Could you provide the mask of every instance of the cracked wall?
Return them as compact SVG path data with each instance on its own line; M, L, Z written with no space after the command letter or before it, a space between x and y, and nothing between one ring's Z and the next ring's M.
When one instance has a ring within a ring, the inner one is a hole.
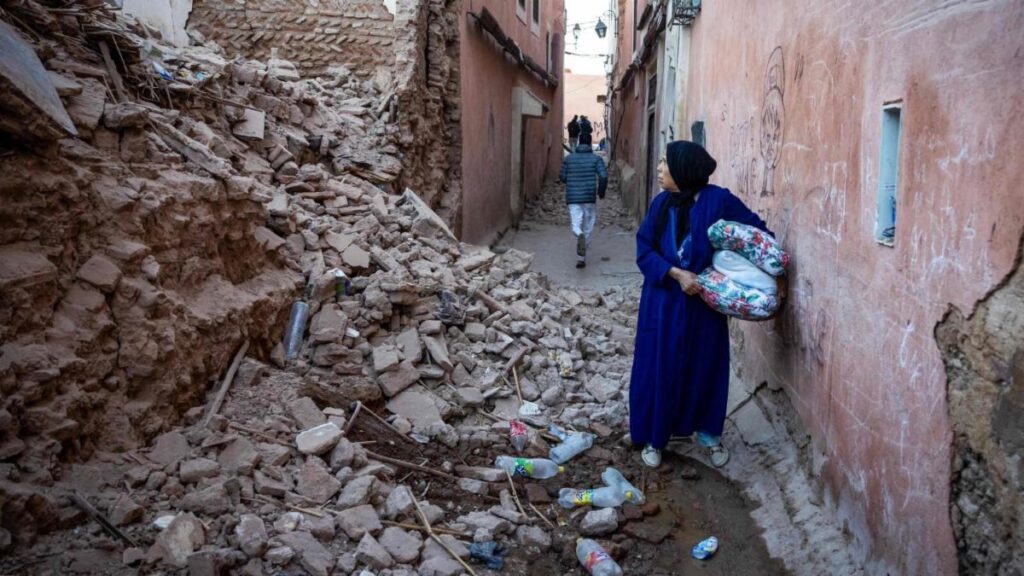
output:
M1019 255L1012 274L968 315L954 306L935 330L946 368L949 417L954 431L950 514L956 540L961 572L972 574L1024 574L1024 455L1024 330L1024 268Z

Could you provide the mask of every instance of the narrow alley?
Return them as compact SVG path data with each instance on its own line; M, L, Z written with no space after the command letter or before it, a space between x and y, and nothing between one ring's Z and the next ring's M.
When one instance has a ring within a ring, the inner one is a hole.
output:
M1024 6L1020 0L961 2L605 0L0 0L0 576L173 574L183 576L679 576L931 576L1024 574L1024 344L1024 164L1015 160L1024 118Z

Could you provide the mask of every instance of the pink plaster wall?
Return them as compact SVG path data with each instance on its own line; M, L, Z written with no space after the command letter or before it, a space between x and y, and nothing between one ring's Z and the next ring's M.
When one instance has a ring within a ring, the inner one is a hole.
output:
M620 185L623 201L633 214L642 216L646 209L643 205L644 159L643 123L646 116L646 103L645 68L634 71L633 78L612 95L610 123L612 146L612 161L617 166L630 168L636 173L632 179L621 179ZM637 0L634 12L634 0L618 0L618 29L615 66L613 71L612 86L618 88L627 68L634 59L633 34L638 18L644 9L646 0ZM636 50L639 51L643 41L643 33L636 31Z
M548 106L546 119L527 119L526 127L524 185L527 196L538 195L545 181L557 178L561 160L561 139L563 119L563 83L556 89L547 86L535 76L515 63L467 13L486 7L498 20L506 34L513 38L523 51L544 67L547 62L547 32L560 37L552 71L561 81L564 44L564 2L560 0L527 0L526 22L516 15L516 0L463 0L460 73L462 81L463 171L463 214L462 240L486 245L513 222L510 197L512 128L512 93L515 86L524 86ZM530 30L531 3L535 1L541 1L540 34Z
M951 303L967 311L1011 269L1024 222L1024 169L1018 157L1024 131L1024 3L1019 1L943 2L937 0L840 2L835 1L777 0L773 2L707 2L693 29L688 121L705 120L709 150L720 162L714 181L732 189L767 219L794 258L789 306L782 318L771 323L743 324L746 345L738 361L747 379L785 387L824 457L821 474L872 574L953 575L958 569L949 518L950 424L947 418L945 371L932 331ZM874 241L882 105L895 99L904 101L896 247L883 247ZM772 137L773 117L779 122L778 137ZM771 169L772 150L778 150L778 163Z
M595 147L606 134L604 127L604 104L597 101L598 95L607 95L607 81L605 75L588 75L565 72L565 124L571 121L573 115L587 115L595 128L593 134L593 143ZM563 140L568 141L567 125L563 130Z

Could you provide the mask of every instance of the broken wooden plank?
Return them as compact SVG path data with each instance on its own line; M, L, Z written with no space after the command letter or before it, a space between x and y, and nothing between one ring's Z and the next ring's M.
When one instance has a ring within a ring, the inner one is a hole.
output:
M228 180L232 176L233 171L229 163L213 154L209 148L189 137L168 124L154 120L152 123L161 139L169 147L196 164L214 176L223 180Z
M116 527L94 507L80 494L75 490L70 496L73 503L81 509L102 527L108 533L112 536L119 539L133 547L137 547L137 544L129 537Z
M117 102L125 102L130 100L124 85L123 79L118 71L114 62L111 56L109 47L105 41L100 41L99 46L102 58L113 85Z
M201 423L201 427L205 428L209 423L213 416L218 413L227 393L231 386L237 370L249 347L249 340L246 339L236 354L218 391L207 411Z

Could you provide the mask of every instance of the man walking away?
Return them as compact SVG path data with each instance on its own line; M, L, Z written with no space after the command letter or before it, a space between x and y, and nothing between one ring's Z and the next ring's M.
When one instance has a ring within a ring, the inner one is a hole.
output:
M608 179L606 167L602 159L593 153L590 136L580 135L580 143L574 152L564 159L561 169L560 180L566 184L565 196L569 211L572 231L576 238L577 268L584 268L586 264L586 251L592 239L597 217L597 197L604 198Z
M593 130L593 126L591 122L586 115L581 117L579 123L580 133L579 135L581 138L585 136L592 139Z
M568 125L569 147L570 153L575 152L579 143L580 129L579 119L578 115L575 115Z

